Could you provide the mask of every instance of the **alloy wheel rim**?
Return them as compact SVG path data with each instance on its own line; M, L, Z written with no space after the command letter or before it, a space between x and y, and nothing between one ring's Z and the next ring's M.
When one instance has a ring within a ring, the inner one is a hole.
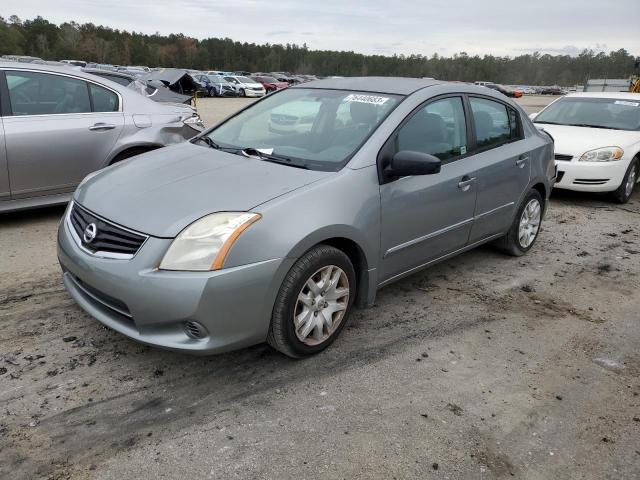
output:
M293 314L294 329L298 340L309 346L319 345L331 337L343 321L349 301L350 291L348 277L342 269L334 265L329 265L318 270L308 278L298 296Z
M635 185L636 177L636 165L634 164L631 168L625 187L625 193L627 197L631 196L632 193Z
M539 201L534 198L529 201L523 210L519 223L518 240L522 248L529 248L537 236L539 230L541 219L541 206Z

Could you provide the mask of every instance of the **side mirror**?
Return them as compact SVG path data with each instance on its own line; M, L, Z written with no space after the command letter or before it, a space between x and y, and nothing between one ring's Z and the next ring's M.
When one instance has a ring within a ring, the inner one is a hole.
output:
M440 172L442 164L441 160L432 155L420 152L406 150L398 152L392 157L388 166L385 172L388 176L397 177L436 174Z
M537 112L529 114L529 118L532 120L533 120L537 117L540 112Z

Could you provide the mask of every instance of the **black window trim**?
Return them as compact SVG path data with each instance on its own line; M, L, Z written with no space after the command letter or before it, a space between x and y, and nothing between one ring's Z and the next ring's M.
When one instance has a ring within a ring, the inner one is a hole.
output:
M471 99L474 98L485 100L493 101L506 107L508 120L509 120L509 110L514 111L516 115L518 137L483 147L478 147L475 126L475 121L470 121L473 132L471 145L473 154L479 154L508 144L517 142L526 139L525 135L520 112L508 103L494 97L474 93L465 95L468 108L469 120L473 120L473 112L471 106Z
M118 109L112 112L94 112L92 101L88 85L87 86L91 104L92 111L88 112L74 113L61 113L43 114L19 115L19 117L39 117L50 116L73 115L91 115L97 113L123 113L123 102L122 95L117 91L111 88L93 80L60 72L52 72L54 71L9 67L0 69L0 117L13 117L9 95L8 84L6 80L6 73L14 72L18 73L22 72L52 75L66 77L85 82L85 84L91 83L108 90L117 95L118 101Z
M397 135L400 130L421 110L427 106L438 101L448 98L460 98L462 105L465 118L466 142L466 152L451 158L442 161L442 166L468 157L474 154L471 141L475 139L475 131L473 137L471 134L472 125L469 108L464 93L460 92L451 92L432 97L426 100L414 108L398 125L390 135L381 148L377 157L377 165L379 184L382 185L397 180L397 178L387 178L384 173L384 169L388 166L391 158L395 151Z

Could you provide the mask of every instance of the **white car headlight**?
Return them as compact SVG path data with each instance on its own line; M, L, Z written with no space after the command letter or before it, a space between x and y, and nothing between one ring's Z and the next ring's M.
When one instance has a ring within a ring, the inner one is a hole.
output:
M584 153L580 156L579 161L592 162L605 162L618 160L622 158L624 151L619 147L613 146L595 149L588 151Z
M222 268L226 257L233 244L244 230L261 218L260 214L241 212L221 212L208 215L196 221L183 230L173 241L161 262L159 268L163 270L202 271L217 270Z

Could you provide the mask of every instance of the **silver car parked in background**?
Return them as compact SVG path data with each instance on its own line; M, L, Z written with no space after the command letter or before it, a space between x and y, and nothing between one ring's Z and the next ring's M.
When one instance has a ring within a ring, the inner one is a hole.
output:
M522 255L534 246L554 179L553 142L547 134L536 129L523 111L506 97L482 87L418 79L346 78L310 82L269 95L189 142L145 154L133 161L107 168L80 184L58 230L58 252L66 288L81 307L111 328L146 344L195 353L214 353L266 341L285 354L297 358L326 349L343 328L353 305L372 305L379 288L419 270L484 243L495 240L510 255ZM275 130L269 127L274 113L285 111L293 118L304 116L310 128Z
M190 105L164 105L154 102L134 91L111 81L65 67L52 67L7 62L0 64L0 212L67 202L82 179L90 173L126 158L154 149L186 140L203 130L203 123Z

